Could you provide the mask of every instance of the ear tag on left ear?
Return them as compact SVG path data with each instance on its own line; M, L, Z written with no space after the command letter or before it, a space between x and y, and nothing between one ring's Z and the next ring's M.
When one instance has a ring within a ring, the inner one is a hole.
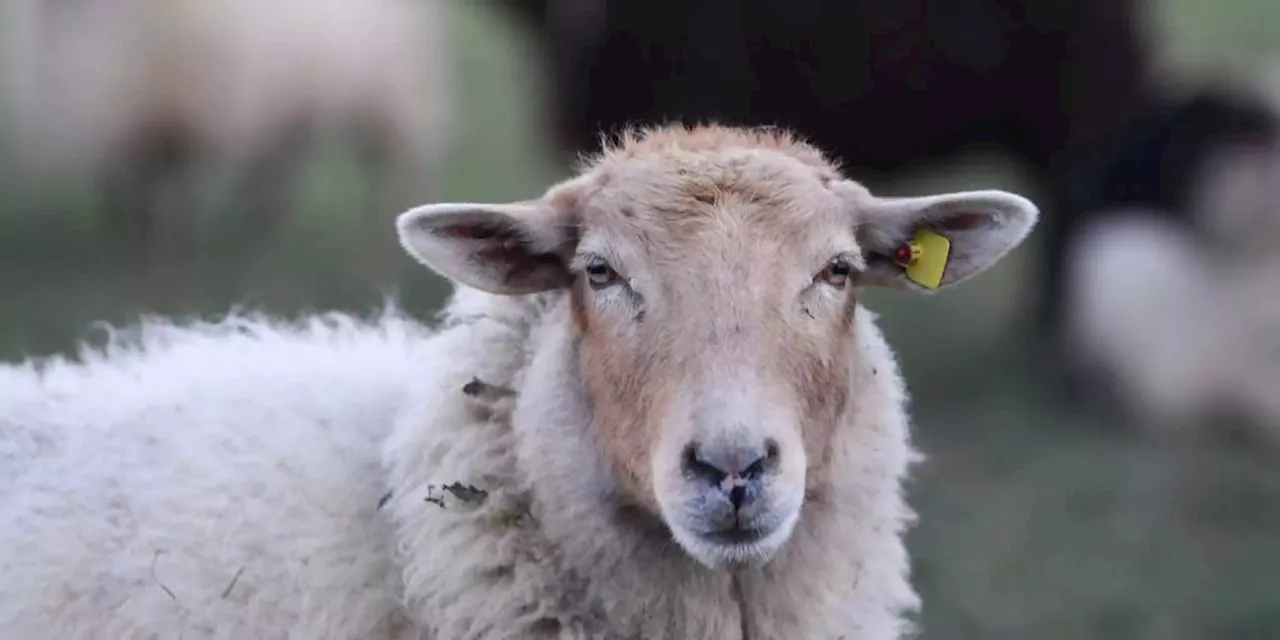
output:
M913 240L898 248L894 255L895 262L904 267L907 278L920 285L930 289L937 289L945 273L950 251L950 240L944 236L926 229L920 229Z

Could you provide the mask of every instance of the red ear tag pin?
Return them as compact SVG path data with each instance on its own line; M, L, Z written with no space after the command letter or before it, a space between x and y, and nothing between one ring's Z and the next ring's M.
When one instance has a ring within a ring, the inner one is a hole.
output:
M905 268L909 266L917 260L922 252L922 248L917 242L908 242L895 249L893 257L896 264Z

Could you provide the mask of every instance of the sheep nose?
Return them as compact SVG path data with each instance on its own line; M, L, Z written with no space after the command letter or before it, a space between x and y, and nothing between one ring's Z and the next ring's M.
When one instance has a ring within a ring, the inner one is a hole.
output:
M727 496L735 510L740 510L758 495L762 477L775 466L778 458L778 444L771 439L752 446L728 446L712 447L691 443L685 449L683 464L684 471L690 477L715 487Z

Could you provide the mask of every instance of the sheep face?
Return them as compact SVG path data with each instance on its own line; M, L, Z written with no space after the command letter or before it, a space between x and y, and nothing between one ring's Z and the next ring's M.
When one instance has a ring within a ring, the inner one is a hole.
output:
M629 497L662 519L682 548L705 566L766 561L786 543L802 516L806 491L821 486L835 437L858 409L853 399L861 357L855 322L859 284L917 288L888 257L923 224L936 226L952 237L952 252L942 287L957 282L988 266L1021 240L1037 215L1032 204L1015 195L991 191L894 200L875 198L855 182L844 180L806 148L772 135L718 130L669 133L684 145L664 144L661 132L606 155L590 172L553 188L538 201L498 205L430 204L403 214L397 222L404 247L431 268L461 283L497 294L516 295L555 289L565 290L572 316L577 373L588 394L596 441Z

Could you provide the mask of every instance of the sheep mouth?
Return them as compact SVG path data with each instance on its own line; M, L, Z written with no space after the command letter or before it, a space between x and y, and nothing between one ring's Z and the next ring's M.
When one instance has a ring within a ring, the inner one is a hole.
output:
M696 534L696 542L691 546L695 556L704 564L712 568L738 566L757 565L768 561L779 545L776 539L778 530L755 527L735 527Z
M731 564L756 562L767 559L779 545L778 537L781 532L776 528L757 526L739 526L731 527L704 532L697 534L698 543L707 553L718 558L719 562L727 562Z
M708 543L727 546L751 544L756 543L768 536L771 531L761 527L749 527L735 526L729 528L702 533L701 537Z
M698 562L709 568L757 566L768 562L787 542L799 518L799 509L789 510L774 506L774 508L750 515L724 513L723 509L710 513L693 509L686 510L664 517L669 532L682 549Z

